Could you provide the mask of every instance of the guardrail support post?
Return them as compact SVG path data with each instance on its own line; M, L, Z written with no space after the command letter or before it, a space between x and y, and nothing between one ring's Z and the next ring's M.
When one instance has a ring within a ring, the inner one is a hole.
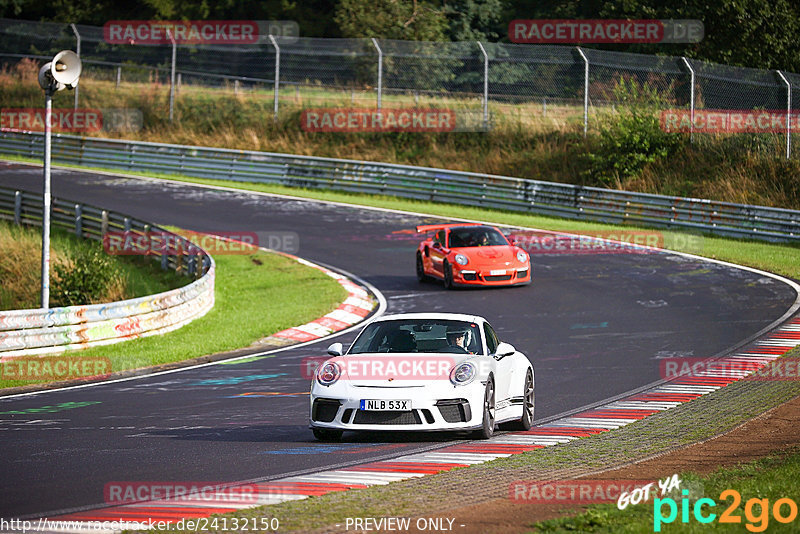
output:
M167 30L167 36L171 42L172 50L171 62L170 79L169 108L169 119L171 123L173 120L173 114L175 90L175 80L176 58L176 42L172 35L171 30Z
M280 48L274 36L270 34L268 37L276 51L275 61L274 84L274 120L276 123L278 119L279 99L280 70Z
M780 77L787 87L787 109L786 122L787 120L786 129L786 159L790 159L791 143L791 104L792 94L791 85L789 82L780 70L775 71Z
M689 71L690 75L690 137L690 143L693 143L693 132L695 113L695 72L688 61L686 57L681 58L686 67Z
M104 209L101 213L101 239L105 238L104 237L108 232L108 211Z
M82 204L75 204L75 233L78 238L82 237Z
M373 36L372 42L378 53L378 69L377 92L377 108L380 109L382 108L382 82L383 60L383 55L382 50L379 45L376 39Z
M584 62L584 137L587 138L588 126L588 114L589 92L589 60L580 47L576 47L577 50Z
M476 41L481 51L484 58L484 76L483 99L483 119L484 129L488 131L488 84L489 62L488 55L484 47L480 41Z
M76 53L79 58L81 54L81 37L74 23L69 24L76 38ZM76 111L78 107L79 97L79 87L77 84L74 88L74 108Z
M21 219L22 197L23 193L20 191L15 191L14 208L14 221L16 225L21 225Z

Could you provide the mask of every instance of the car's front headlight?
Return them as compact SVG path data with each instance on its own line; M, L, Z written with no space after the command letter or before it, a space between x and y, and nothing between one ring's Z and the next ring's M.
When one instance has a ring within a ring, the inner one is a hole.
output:
M461 254L456 254L455 258L454 258L456 263L463 266L468 264L468 259L465 255Z
M329 362L320 367L317 373L317 379L318 383L324 386L329 386L336 382L341 375L341 370L338 364L333 362Z
M450 380L455 385L467 385L473 381L477 373L475 365L469 362L464 362L454 367L450 374Z
M522 263L523 263L527 262L528 258L527 254L526 253L522 251L518 251L516 255L517 260Z

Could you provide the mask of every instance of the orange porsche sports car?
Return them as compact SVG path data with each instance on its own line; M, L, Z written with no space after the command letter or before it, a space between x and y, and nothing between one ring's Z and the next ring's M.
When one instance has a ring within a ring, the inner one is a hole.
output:
M416 272L418 280L424 281L430 278L441 279L447 289L457 286L496 286L525 285L531 283L531 268L529 255L523 250L512 243L495 227L477 224L462 224L422 225L416 227L417 232L434 232L419 245L416 255Z

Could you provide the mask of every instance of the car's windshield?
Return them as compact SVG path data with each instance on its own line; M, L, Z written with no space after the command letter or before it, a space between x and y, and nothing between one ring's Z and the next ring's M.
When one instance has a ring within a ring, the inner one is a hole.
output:
M502 234L494 228L477 226L477 227L453 228L449 235L450 248L456 248L486 246L508 245L508 242Z
M484 354L478 325L472 322L440 319L402 319L376 322L368 325L355 341L347 354L412 352L423 353L435 353Z

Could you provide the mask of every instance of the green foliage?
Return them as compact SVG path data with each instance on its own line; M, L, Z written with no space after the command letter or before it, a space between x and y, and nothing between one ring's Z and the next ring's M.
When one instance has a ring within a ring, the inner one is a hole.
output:
M60 306L83 305L95 302L105 294L113 284L117 283L123 277L122 273L109 256L97 248L75 248L70 254L69 262L63 263L57 263L52 266L55 274L52 292L54 303Z
M634 2L627 0L611 0L603 3L597 14L599 18L664 19L697 19L703 21L706 35L700 43L673 45L635 45L624 47L626 51L683 55L726 64L766 69L784 69L796 71L800 68L800 54L796 45L796 36L800 31L800 4L792 0L753 0L709 2L702 0L645 0Z
M505 34L507 21L504 16L505 0L452 0L444 4L444 12L448 20L448 37L454 41L495 41L500 37Z
M436 8L430 3L423 0L404 1L398 0L340 0L336 7L334 20L338 24L343 36L355 38L375 38L407 40L440 41L444 39L447 20L441 10Z
M586 512L576 516L560 518L538 522L534 525L538 531L545 532L593 532L597 529L612 526L611 517L614 509L614 505L597 505Z
M679 133L667 133L661 128L658 117L660 99L655 89L646 85L640 85L634 80L620 79L613 89L614 100L621 105L621 111L605 120L600 127L599 141L595 150L587 155L589 165L585 175L595 184L605 186L618 186L621 180L636 175L648 164L675 154L685 143L684 137Z

